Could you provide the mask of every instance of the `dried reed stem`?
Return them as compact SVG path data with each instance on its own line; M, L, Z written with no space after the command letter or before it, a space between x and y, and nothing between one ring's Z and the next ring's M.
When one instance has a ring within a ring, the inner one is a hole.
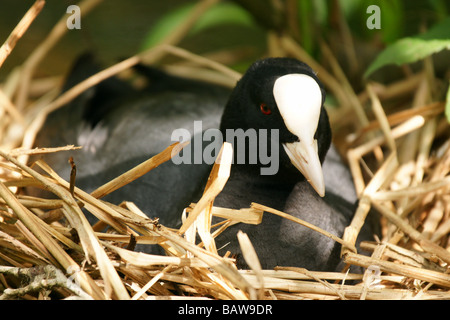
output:
M384 272L398 274L415 279L419 279L424 281L433 283L442 286L449 288L450 286L450 275L439 272L424 269L410 266L406 265L400 265L396 263L372 258L357 254L351 253L347 253L344 257L344 261L352 264L361 266L367 268L374 265L378 266Z
M0 68L14 48L19 39L21 38L28 29L31 24L39 14L45 4L45 0L36 0L36 1L27 12L16 26L9 36L5 42L0 48Z
M318 227L303 220L283 212L257 203L251 203L252 208L268 212L279 216L284 218L302 225L315 231L320 233L325 236L337 242L355 252L356 252L355 245L351 243L341 239L338 237Z
M24 110L27 101L30 83L35 69L38 65L45 57L47 54L67 31L68 29L65 15L63 16L53 28L48 36L30 55L27 59L22 68L21 80L18 88L17 95L16 105L19 110ZM80 12L84 15L88 13L99 4L103 0L85 0L78 4L80 8Z
M232 157L233 150L231 144L225 142L218 155L217 160L212 169L203 195L197 204L179 230L179 234L185 233L192 223L196 220L198 216L208 205L212 204L212 202L224 187L226 182L228 179L230 172Z
M422 247L426 251L437 256L448 264L450 264L450 252L449 252L443 248L427 239L423 235L404 220L400 217L394 212L388 208L374 201L373 204L381 214L394 224L401 230L408 235Z
M59 245L56 241L37 224L35 220L34 215L21 205L4 184L0 182L0 195L25 225L45 246L52 255L58 262L56 265L60 264L63 269L67 270L70 268L75 268L79 271L79 267L75 262ZM105 294L97 285L92 278L82 271L80 271L77 275L82 287L88 294L96 299L102 299L106 298Z
M327 57L327 59L331 65L333 72L334 72L340 87L341 87L349 102L349 104L341 104L342 107L351 106L353 109L359 121L357 122L361 128L368 124L368 119L364 111L364 109L354 90L349 82L347 77L340 66L337 60L334 56L329 47L325 42L326 41L321 41L320 43L322 51Z
M178 142L171 145L163 151L144 162L124 173L92 192L91 195L96 198L100 198L112 192L137 179L145 174L151 170L157 167L161 164L167 161L180 152L190 141L179 144Z
M59 196L63 201L64 212L67 218L72 222L72 226L77 229L83 247L86 252L95 257L106 282L105 285L108 290L108 286L114 289L114 293L121 299L125 299L129 298L127 293L115 270L112 266L104 251L99 245L98 240L95 236L86 218L74 200L66 190L48 180L37 172L21 164L20 162L1 151L0 155L17 166L42 183L55 194ZM20 220L42 241L49 243L48 249L66 271L70 266L75 267L79 267L46 232L37 226L34 215L25 208L17 200L1 182L0 185L0 194L19 216ZM112 293L106 292L106 298Z

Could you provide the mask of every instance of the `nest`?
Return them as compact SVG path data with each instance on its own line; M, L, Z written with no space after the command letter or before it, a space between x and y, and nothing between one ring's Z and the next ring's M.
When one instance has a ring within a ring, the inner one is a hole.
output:
M221 64L173 46L174 39L111 67L89 78L62 95L53 89L55 82L36 93L36 88L44 82L33 78L33 70L62 35L66 27L64 18L54 28L53 32L3 84L0 95L0 299L279 299L450 299L450 276L449 272L450 256L450 144L448 140L449 126L444 116L444 102L430 102L429 72L423 72L387 86L371 83L357 96L326 45L321 48L334 66L332 74L310 57L290 37L282 36L273 39L284 54L305 61L318 71L324 84L338 98L341 108L329 114L339 149L349 162L360 201L353 220L340 238L287 214L255 203L249 208L235 210L214 207L214 200L227 182L231 164L231 147L225 143L219 155L220 160L214 165L202 198L182 213L183 223L179 229L171 229L149 218L128 198L119 206L100 200L107 194L151 171L185 146L175 144L89 194L74 185L76 159L72 160L73 177L60 177L42 159L29 164L29 156L77 148L71 145L58 148L32 148L34 139L49 113L63 105L91 86L140 62L157 62L166 54L176 55L205 73L194 73L232 84L240 75ZM242 232L237 235L250 270L237 270L232 257L218 255L214 239L233 223L260 223L262 215L275 214L313 229L341 244L342 259L348 265L364 266L365 274L352 274L345 269L340 272L322 272L281 265L273 270L262 270L250 239ZM360 254L355 248L356 238L371 207L381 213L382 237L373 242L362 243L362 248L370 252L370 256ZM0 66L44 4L37 0L0 50ZM131 250L136 243L160 245L168 255L151 255ZM27 186L50 190L58 198L52 200L30 196L23 192ZM389 112L389 101L399 97L408 100L409 109ZM99 223L91 227L80 208L85 208L99 219ZM98 1L86 1L80 4L85 15ZM351 119L358 119L360 129L349 132ZM217 225L211 225L211 216L221 217L224 221ZM101 232L106 224L111 232ZM201 239L201 244L195 241L197 234Z

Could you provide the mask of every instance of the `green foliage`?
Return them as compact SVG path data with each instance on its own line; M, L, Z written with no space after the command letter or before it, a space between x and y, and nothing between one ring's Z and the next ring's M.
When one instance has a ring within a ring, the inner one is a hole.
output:
M433 54L446 49L450 49L450 17L435 25L435 26L428 31L422 34L412 37L403 38L390 45L383 51L382 51L369 67L363 76L367 77L375 71L386 65L391 64L401 65L415 62Z
M450 49L450 38L446 40L444 39L431 39L427 40L416 37L407 37L399 40L393 44L387 47L384 51L379 54L375 60L369 67L363 76L367 77L375 71L386 65L391 64L402 65L415 62L445 49Z
M152 47L159 43L169 35L176 27L180 23L185 20L193 8L193 5L187 5L171 11L163 17L153 25L143 41L142 47L145 49Z
M190 31L190 34L194 34L208 28L223 24L234 24L248 26L255 26L256 24L252 16L245 10L233 3L229 2L222 3L219 3L203 14ZM176 29L184 21L188 18L194 8L195 3L182 6L181 7L170 12L162 17L151 29L144 39L142 47L145 49L149 48L159 43Z
M434 11L439 19L441 20L445 18L448 14L447 9L445 2L446 0L429 0L429 2Z
M390 45L376 57L363 76L368 77L374 72L384 66L391 64L402 65L412 63L418 61L443 50L450 50L450 16L436 25L427 32L413 37L408 37L401 39ZM450 86L447 93L446 115L450 123Z

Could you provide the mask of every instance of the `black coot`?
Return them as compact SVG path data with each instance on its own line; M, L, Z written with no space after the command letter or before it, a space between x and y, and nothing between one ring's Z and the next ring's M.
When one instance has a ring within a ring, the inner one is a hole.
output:
M233 91L218 86L169 76L152 69L141 68L151 82L148 88L137 91L116 78L107 80L80 96L69 105L52 114L37 139L37 146L82 145L84 149L74 154L78 170L77 185L89 192L170 145L172 132L178 128L184 128L197 135L202 134L194 131L194 120L201 120L202 129L219 128L224 139L234 145L234 161L229 179L224 189L216 199L215 205L232 208L248 207L252 201L281 210L308 221L340 237L350 222L357 200L350 175L333 148L326 158L331 142L331 130L324 105L325 93L317 77L308 65L290 58L268 58L254 63L237 84ZM230 228L216 240L223 253L227 250L236 255L238 267L245 267L236 237L238 229L248 233L264 268L272 268L278 265L305 267L314 270L337 270L339 262L339 245L324 236L294 223L270 214L265 214L262 223L257 226L239 224ZM108 195L108 201L132 200L151 217L159 217L162 224L171 227L179 226L182 209L200 196L211 167L204 164L175 164L169 161L131 184ZM95 72L91 57L83 57L75 68L67 87ZM64 176L68 176L67 154L62 153L47 161Z
M325 91L313 70L307 65L294 59L280 58L269 58L253 64L236 86L225 108L220 127L225 137L230 129L255 130L259 140L267 133L263 129L275 129L276 137L269 139L268 152L273 151L271 143L278 144L279 155L275 174L262 174L264 169L273 168L273 164L268 164L258 157L258 163L254 164L244 163L239 165L239 152L238 139L229 141L235 143L235 157L230 177L224 189L215 200L215 205L234 208L248 207L251 202L257 202L285 212L304 220L340 237L350 222L357 206L357 198L350 172L341 159L336 149L331 144L332 139L330 126L326 110L323 105L325 98ZM246 267L236 237L237 230L242 230L248 234L261 261L263 268L272 268L276 266L299 266L314 270L337 270L341 269L339 253L341 246L334 241L312 230L280 217L270 214L265 214L260 225L239 224L231 227L227 232L216 239L217 246L236 254L238 267ZM365 229L359 240L373 239L372 230ZM266 154L258 149L258 156ZM253 152L247 148L245 152Z

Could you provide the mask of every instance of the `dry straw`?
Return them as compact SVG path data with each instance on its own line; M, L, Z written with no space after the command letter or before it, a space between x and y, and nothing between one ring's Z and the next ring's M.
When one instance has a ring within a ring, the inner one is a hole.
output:
M29 156L75 149L75 146L31 149L36 134L43 124L48 113L62 106L90 87L140 62L155 63L168 54L180 57L177 66L206 71L195 74L232 85L240 75L221 64L174 46L183 37L199 16L217 1L200 1L190 18L164 43L99 72L60 96L51 90L32 100L30 90L41 79L34 79L34 69L64 34L61 21L24 64L14 71L0 87L0 299L212 299L450 299L450 276L449 272L450 254L450 158L449 127L443 115L444 103L433 96L428 81L438 82L428 68L423 72L387 86L370 82L359 96L353 90L329 48L324 43L321 48L331 65L329 71L312 58L290 36L269 34L269 51L301 59L317 70L327 89L333 93L342 107L336 112L330 108L331 125L348 133L349 126L353 133L336 144L348 160L360 200L353 220L341 238L282 212L257 204L238 210L214 207L214 200L227 182L231 165L232 149L225 143L212 170L202 198L180 214L184 224L178 229L168 228L149 218L128 198L119 206L100 200L103 196L148 173L180 151L185 145L174 144L126 173L118 173L118 177L89 194L56 173L42 160L28 165ZM275 214L315 230L341 244L343 262L365 268L365 274L352 274L345 269L340 272L322 272L281 265L273 270L262 270L250 238L241 232L237 235L250 270L238 270L230 253L220 256L214 242L228 226L238 223L260 224L264 214ZM355 249L356 236L366 222L368 211L379 211L382 228L381 238L360 246L371 255L363 255ZM0 50L1 64L42 7L44 1L36 1ZM168 255L152 255L131 250L136 243L162 246ZM47 199L29 196L22 191L26 187L36 187L50 190L57 199ZM391 99L408 96L407 109L388 112ZM95 226L89 225L81 210L82 206L101 221ZM100 3L87 0L80 3L84 15ZM356 115L359 121L356 127L348 123L349 115ZM219 224L211 225L213 215L224 220ZM196 235L200 235L201 243L196 243ZM103 232L105 225L109 226L109 232ZM340 136L341 131L335 129L335 135Z

